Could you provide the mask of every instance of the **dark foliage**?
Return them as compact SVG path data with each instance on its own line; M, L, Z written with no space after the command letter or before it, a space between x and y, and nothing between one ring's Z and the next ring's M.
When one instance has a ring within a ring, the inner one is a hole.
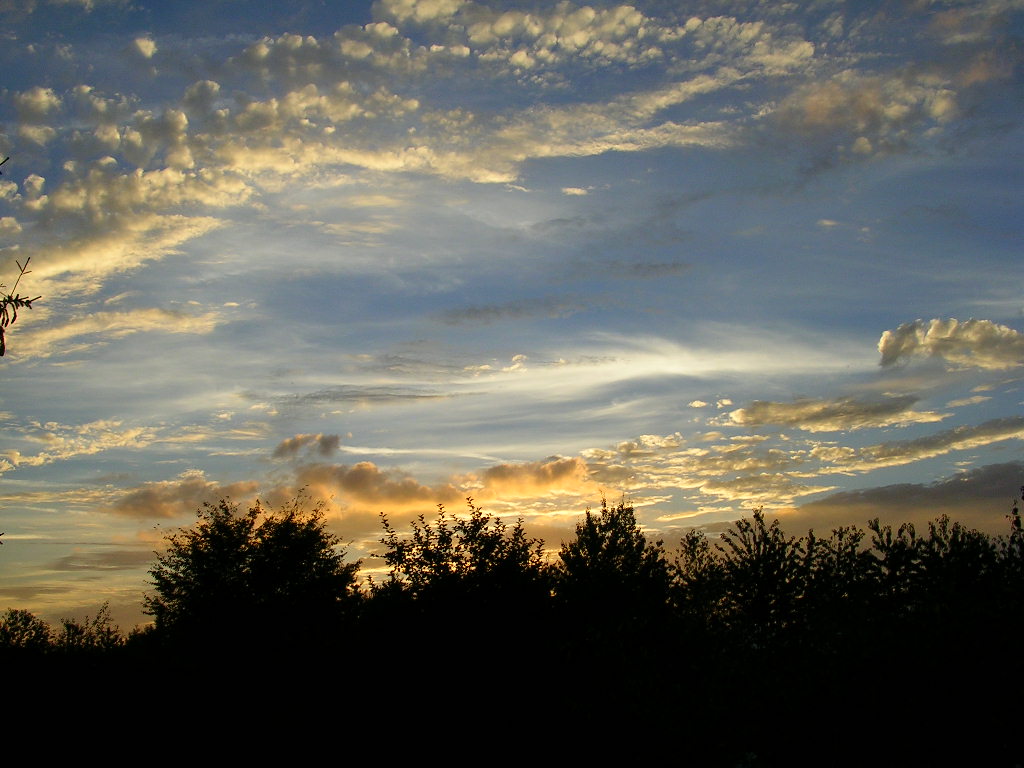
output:
M910 525L837 528L827 536L790 536L758 509L713 540L691 530L671 563L661 542L646 539L627 503L588 512L549 565L540 541L478 508L470 498L467 514L417 518L403 535L383 517L385 577L357 593L354 564L344 564L337 540L325 531L320 509L304 513L299 502L274 514L257 506L242 514L227 502L201 510L196 526L176 532L152 571L155 592L145 603L156 620L153 629L124 638L110 623L107 608L83 622L65 620L56 632L27 612L11 610L0 620L0 654L21 669L49 669L56 679L91 681L121 673L125 682L157 666L174 672L176 704L187 707L210 695L254 704L317 698L331 675L340 674L366 707L402 707L402 711L538 718L574 729L601 727L600 743L634 744L643 726L654 740L683 728L692 735L675 755L695 764L751 765L942 764L1014 765L1023 762L1024 750L1012 724L1020 702L1016 683L1024 669L1016 648L1024 628L1024 539L1015 502L1007 536L991 537L940 516L922 534Z
M359 563L346 564L338 539L324 528L322 505L306 511L301 497L278 512L266 512L258 502L244 514L226 500L199 510L197 524L167 536L167 548L150 572L155 593L145 597L145 611L154 617L154 635L174 643L204 647L233 641L263 648L290 647L333 633L352 611L357 598L354 582Z
M542 541L527 537L520 519L511 529L497 517L487 515L468 498L469 514L462 517L450 517L439 504L437 521L431 525L421 514L411 525L411 536L401 537L382 514L385 535L381 540L387 551L381 556L390 569L386 582L373 588L377 593L400 592L410 599L423 602L441 599L520 599L523 595L543 591Z
M18 319L18 309L31 309L33 302L39 300L40 296L32 298L26 295L20 295L15 292L22 277L31 271L27 269L30 260L29 256L24 265L16 261L19 271L18 276L9 293L0 294L0 357L6 353L6 342L5 333L7 328ZM0 288L6 287L0 284Z

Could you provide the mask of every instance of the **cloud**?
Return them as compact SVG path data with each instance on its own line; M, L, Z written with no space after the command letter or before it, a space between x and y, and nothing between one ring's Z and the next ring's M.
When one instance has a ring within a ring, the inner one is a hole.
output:
M946 407L954 408L974 405L989 401L993 398L989 396L976 395L963 398L952 400L948 402Z
M867 401L846 397L829 400L802 399L789 403L757 401L746 407L732 411L729 415L731 422L739 426L754 427L769 425L792 427L811 432L851 430L874 427L936 422L946 418L946 414L913 411L909 409L920 398L910 395L892 397L876 401Z
M939 359L957 368L975 367L984 369L1003 370L1024 365L1024 335L1011 328L988 321L971 319L964 322L951 318L946 320L938 319L927 321L917 320L883 332L878 344L882 367L890 366L900 361L918 357L929 357Z
M973 449L1010 439L1024 440L1024 417L1009 417L990 420L979 425L964 425L923 437L910 440L888 442L857 448L829 445L819 445L810 452L811 457L824 463L822 472L868 471L880 468L897 466L950 453L952 451Z
M830 142L846 140L845 150L868 155L878 150L889 151L899 149L924 129L942 126L958 115L957 96L950 81L934 72L910 70L881 74L867 74L849 69L830 77L799 87L783 100L767 119L788 135L828 137Z
M275 447L272 456L276 458L284 458L288 459L295 458L302 451L306 449L326 457L338 450L341 438L339 435L309 434L300 434L284 440Z
M52 115L62 108L62 100L52 89L36 86L26 91L14 94L13 100L19 121L23 124L36 124L45 122Z
M145 519L177 518L195 512L206 503L214 504L222 499L228 498L238 501L253 498L258 486L256 482L238 482L224 485L207 480L202 470L191 470L170 481L151 482L126 492L105 510L116 515Z
M1006 519L1011 503L1024 475L1024 462L1011 462L989 465L956 474L930 484L905 483L836 493L819 500L808 502L793 510L780 514L784 524L795 534L797 528L831 529L842 525L865 525L868 520L879 517L882 523L896 525L907 521L919 526L944 514L966 525L994 533L1009 533L1009 525Z
M99 312L58 325L40 329L34 326L20 337L16 350L16 359L45 358L74 351L79 351L111 339L115 339L141 332L204 334L209 333L216 327L219 317L215 312L193 315L180 312L151 308L120 312Z
M451 17L465 4L464 0L381 0L379 7L381 14L399 22L413 21L422 23Z
M482 496L501 499L521 497L535 497L558 493L578 494L592 492L594 488L586 462L579 457L565 458L556 456L539 461L514 464L501 464L487 468L478 476L482 487Z
M366 461L351 465L314 464L301 467L296 471L296 482L300 487L308 486L313 495L327 498L337 495L342 506L377 512L387 512L394 508L415 508L432 507L440 503L449 503L462 498L462 492L450 483L428 486L396 471L383 471L371 462Z
M585 310L588 306L583 302L574 299L557 297L543 297L541 298L530 298L499 304L470 306L465 308L444 310L436 315L442 322L449 325L488 324L501 321L541 317L553 319L567 317Z
M393 404L414 401L446 399L453 395L418 388L395 385L339 385L304 394L287 395L274 398L274 402L281 406L305 406L329 403L351 403L364 406ZM249 395L254 399L262 400L262 397Z
M46 446L47 450L34 455L26 455L16 450L8 450L3 454L13 467L28 466L44 466L59 460L66 460L77 456L92 455L116 448L141 448L157 440L156 430L144 427L132 427L122 428L122 421L99 420L78 425L65 425L54 422L42 423L34 422L19 435L23 439Z
M223 222L210 217L146 214L113 221L108 228L74 236L68 239L23 249L33 260L33 286L50 301L59 298L95 293L109 276L138 268L144 264L177 252L178 246L222 226Z
M146 59L151 59L157 50L157 45L152 39L144 37L138 37L133 42L133 48L139 55Z
M775 502L820 491L822 487L812 488L787 478L794 473L807 474L807 457L798 450L782 449L762 446L760 437L750 440L725 440L720 433L708 433L701 447L690 447L679 433L662 437L648 435L621 443L611 449L589 449L582 453L596 482L632 492L674 489L698 489L703 493L728 499L745 500L767 497L771 488Z
M769 502L775 504L791 502L795 498L831 490L827 487L806 485L785 474L775 473L759 473L721 480L709 480L701 484L700 489L701 493L729 501L755 504Z
M153 562L153 552L149 549L120 549L118 550L104 550L92 552L78 552L60 558L47 566L51 569L59 571L100 571L107 572L117 570L133 570Z

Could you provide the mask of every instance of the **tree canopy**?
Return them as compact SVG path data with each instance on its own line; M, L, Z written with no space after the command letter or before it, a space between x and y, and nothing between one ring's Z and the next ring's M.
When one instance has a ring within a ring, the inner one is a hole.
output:
M197 524L166 536L167 548L150 572L154 593L144 597L145 611L154 617L156 633L177 639L260 638L265 642L287 642L317 626L333 627L356 598L355 579L359 563L344 563L345 552L336 536L326 530L322 503L307 511L304 498L297 498L277 512L266 511L258 501L243 514L227 500L199 509Z

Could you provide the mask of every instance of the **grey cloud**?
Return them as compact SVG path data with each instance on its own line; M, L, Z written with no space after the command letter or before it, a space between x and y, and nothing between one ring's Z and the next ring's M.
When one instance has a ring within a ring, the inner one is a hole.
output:
M78 553L62 557L50 564L49 568L59 571L95 571L132 570L152 562L154 558L153 552L150 550L133 549Z
M391 404L415 401L445 399L454 396L448 394L407 387L366 385L339 385L309 393L283 396L273 399L277 404L285 406L300 406L347 402L366 404ZM253 399L263 400L262 396Z
M108 511L118 515L139 518L174 518L193 512L202 507L204 503L214 503L223 498L244 498L252 496L258 487L256 482L240 482L224 485L206 480L200 472L190 472L175 480L148 483L128 492L109 507Z
M882 358L880 364L884 367L915 357L930 357L940 359L956 367L973 367L998 370L1024 365L1024 335L1014 329L985 320L970 319L963 322L952 319L915 320L883 333L877 345Z
M341 439L340 435L308 434L300 434L284 440L275 447L272 456L276 458L295 458L302 450L307 449L325 457L337 451Z
M413 376L422 378L447 379L451 377L464 374L465 366L433 360L429 360L402 353L384 353L376 355L365 355L359 357L360 367L365 370L385 372L392 375Z
M854 524L863 526L868 520L878 516L883 523L913 522L917 526L944 513L967 525L998 533L1009 532L1009 526L1006 517L1024 476L1024 463L1019 461L985 466L959 473L930 484L899 484L831 494L822 499L809 502L782 517L785 522L806 527L832 527Z
M611 279L633 279L638 280L667 278L685 273L693 267L690 263L677 260L661 262L647 262L640 260L611 259L602 261L588 260L579 261L573 264L572 271L574 277L593 277L598 275ZM643 234L637 233L636 238L642 238Z
M63 586L57 586L34 584L33 585L17 586L11 586L9 585L0 587L0 596L17 600L30 600L38 596L47 595L61 595L70 593L74 591L75 587L71 585Z
M920 399L912 395L905 395L874 401L859 400L847 397L828 400L803 399L788 403L765 401L754 401L751 405L731 412L728 417L734 424L750 427L769 425L789 426L812 432L835 431L939 421L947 416L930 412L915 412L910 407Z
M416 505L446 503L461 498L462 493L451 484L432 486L422 484L412 478L395 472L383 471L371 462L360 462L352 466L342 465L316 464L300 468L295 475L298 485L340 492L346 502L360 504Z
M602 264L603 269L617 276L640 279L654 279L666 277L683 273L691 268L691 264L681 261L659 262L643 262L609 261Z
M487 324L507 320L512 320L536 317L559 318L570 316L586 309L586 304L573 299L554 297L545 297L513 301L501 304L479 305L443 311L437 315L438 319L448 325L479 324Z

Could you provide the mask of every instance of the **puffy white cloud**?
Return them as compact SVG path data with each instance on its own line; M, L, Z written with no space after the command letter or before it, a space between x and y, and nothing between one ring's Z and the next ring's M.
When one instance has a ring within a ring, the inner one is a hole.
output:
M151 59L157 50L157 45L151 38L145 37L138 37L133 42L132 46L135 52L145 59Z
M410 21L419 22L424 22L451 17L465 4L465 0L381 0L379 7L382 14L400 22Z
M1014 329L985 320L971 319L963 322L951 319L917 320L883 332L878 344L882 366L891 366L899 361L917 357L933 357L962 368L974 367L986 369L1002 370L1024 365L1024 335Z
M46 121L51 115L62 107L62 99L50 88L36 86L26 91L14 94L13 100L19 119L22 123L41 123Z
M739 426L754 427L769 425L789 426L811 432L851 430L873 427L935 422L946 418L946 414L912 411L911 406L919 400L916 396L904 395L878 400L860 400L848 397L825 400L803 399L788 403L765 401L756 401L749 406L732 411L729 415L731 422Z

